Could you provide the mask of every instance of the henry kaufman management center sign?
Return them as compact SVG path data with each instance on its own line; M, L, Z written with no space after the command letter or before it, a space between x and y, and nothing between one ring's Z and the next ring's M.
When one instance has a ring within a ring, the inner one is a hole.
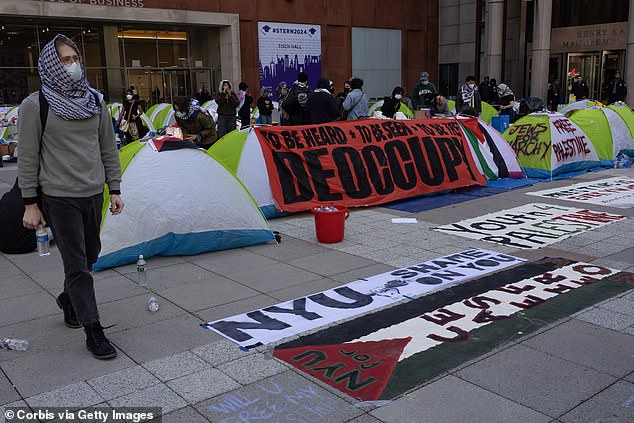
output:
M290 127L257 127L255 132L261 145L274 198L281 210L291 212L305 211L324 203L334 203L350 207L374 205L428 193L476 185L484 185L486 180L477 167L460 123L454 119L434 119L426 122L422 121L367 120L332 124Z
M367 278L361 279L339 287L258 310L201 325L245 347L275 342L288 337L335 322L357 316L394 304L405 299L409 299L477 277L501 270L522 263L524 259L480 249L472 249L455 254Z
M439 227L434 230L473 239L487 241L516 248L529 249L536 249L557 242L586 231L601 227L626 218L625 216L592 211L583 209L545 204L529 204Z

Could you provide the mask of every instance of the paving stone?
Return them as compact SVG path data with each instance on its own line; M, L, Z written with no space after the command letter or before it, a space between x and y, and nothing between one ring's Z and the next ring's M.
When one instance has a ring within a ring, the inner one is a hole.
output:
M616 379L608 375L580 365L519 345L504 350L458 372L457 376L490 391L554 418L573 408L613 383Z
M100 279L95 279L94 284L95 294L98 304L102 304L127 298L143 294L148 291L144 288L139 286L134 282L124 276L122 276L113 271L111 272L113 276Z
M248 286L262 293L267 293L274 290L300 284L306 282L321 279L321 276L283 263L278 263L273 265L264 266L257 269L252 269L244 271L240 271L226 275L230 279Z
M44 290L41 290L31 294L4 300L0 300L0 326L8 325L50 315L56 314L60 311L55 303L54 297Z
M600 307L601 308L607 309L614 312L634 317L634 301L630 300L626 298L618 298L602 303Z
M135 363L120 349L116 358L112 360L97 360L86 350L85 338L78 342L70 344L66 344L64 349L21 356L9 361L0 363L0 367L16 386L20 394L24 397L29 397L44 392L106 374L123 368L132 367Z
M213 332L200 327L201 320L189 315L185 315L112 334L109 338L128 355L138 362L146 362L195 348L221 338Z
M203 401L196 405L195 409L210 421L215 422L225 421L229 422L238 420L238 418L256 420L256 416L266 413L272 421L276 420L317 422L340 423L346 422L360 415L362 411L343 400L337 396L293 372L289 371L211 399Z
M552 418L514 402L453 376L447 376L441 379L370 412L373 416L386 421L396 421L400 423L445 422L524 422L550 422Z
M6 423L15 421L13 420L8 420L10 421L5 420L5 411L7 408L14 407L18 407L25 408L29 406L23 400L19 400L8 404L2 405L0 405L0 423Z
M191 352L195 354L213 366L218 366L225 363L243 358L247 356L255 354L255 350L245 351L240 349L238 344L224 339L201 347L193 349Z
M274 298L279 302L291 300L310 295L330 289L342 285L342 283L328 278L321 278L321 279L309 282L270 292L269 295Z
M267 257L274 260L286 263L295 259L329 251L329 248L313 242L310 242L288 236L282 236L282 241L278 244L263 244L255 246L246 247L245 250Z
M382 423L383 421L376 418L369 414L364 414L347 422L348 423Z
M235 301L202 310L196 311L193 313L205 322L207 322L221 319L239 314L246 313L255 310L273 305L280 301L268 295L261 294L256 296Z
M30 407L88 407L104 401L86 382L80 382L27 398L26 401Z
M154 256L146 259L147 265L148 277L150 273L157 269L186 263L184 257L174 256ZM113 270L120 274L127 275L136 273L136 263L126 265L113 268Z
M44 291L41 287L29 277L25 275L6 276L4 273L4 269L0 263L0 269L2 269L2 289L0 289L0 301Z
M161 423L206 423L209 421L201 416L196 410L191 407L186 407L181 409L162 416Z
M114 325L109 331L109 333L115 333L142 326L155 323L183 315L185 311L158 294L154 294L146 291L142 294L106 303L99 306L99 312L102 324L105 326ZM159 302L160 308L158 312L154 313L148 310L148 301L151 295L156 297Z
M187 403L179 396L165 385L157 385L152 387L133 393L108 401L108 404L114 408L123 407L158 407L162 408L162 414L167 414L171 412L187 406Z
M624 380L626 380L630 382L634 382L634 372L630 374L625 377Z
M245 249L230 249L232 250L216 251L197 255L188 258L188 261L217 274L225 274L234 273L236 269L245 270L253 269L277 263L272 259ZM264 244L265 249L274 245Z
M616 313L610 310L599 307L595 308L592 308L579 314L575 315L575 318L580 320L613 330L620 331L634 324L634 317L620 313Z
M558 357L581 364L612 375L619 378L634 371L634 337L603 328L573 319L526 341L521 344Z
M148 287L154 291L162 290L180 286L184 286L193 283L197 283L208 279L213 273L194 264L185 262L178 263L156 268L152 266L152 259L148 259ZM126 273L126 277L133 283L136 283L136 275L133 273Z
M140 366L135 366L101 376L96 378L90 379L87 382L100 396L106 400L112 399L135 392L139 391L160 383L158 379L149 372Z
M208 369L167 382L168 386L181 397L191 404L195 404L199 402L233 390L239 388L241 385L218 369Z
M9 260L23 272L29 275L40 272L46 271L60 282L60 289L63 285L64 274L63 271L63 264L58 250L55 244L51 244L51 254L48 256L39 257L37 253L14 255L8 256Z
M619 381L594 397L590 399L573 410L559 418L563 422L578 423L589 422L630 422L634 421L634 384L623 381Z
M192 352L186 351L181 353L176 354L142 364L143 367L157 377L163 382L193 373L204 369L211 366Z
M624 250L618 253L612 254L605 257L606 259L616 261L634 264L634 247L632 247Z
M383 263L378 263L368 266L341 273L330 276L329 279L335 280L344 284L354 281L360 278L366 278L377 275L392 271L396 269L394 266L387 265ZM414 264L415 262L410 263Z
M4 404L13 402L20 399L21 397L13 387L11 382L4 374L0 373L0 404Z
M218 369L230 376L241 384L246 385L288 370L288 368L280 362L273 358L258 353L219 365Z
M181 286L159 291L160 295L186 310L190 311L203 310L218 305L254 296L260 293L255 290L221 276L210 274L207 280L197 283Z

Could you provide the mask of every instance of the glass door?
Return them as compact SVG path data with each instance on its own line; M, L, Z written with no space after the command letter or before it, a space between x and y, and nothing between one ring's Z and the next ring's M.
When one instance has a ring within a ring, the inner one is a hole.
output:
M589 99L597 98L599 94L600 78L600 57L599 53L570 53L568 57L567 75L569 76L573 73L580 75L589 87ZM571 93L573 80L568 76L567 93L567 98Z
M625 50L618 50L616 51L603 51L602 57L601 78L601 94L600 99L605 101L608 97L607 86L609 82L617 71L621 73L621 78L626 78L623 73L625 61Z

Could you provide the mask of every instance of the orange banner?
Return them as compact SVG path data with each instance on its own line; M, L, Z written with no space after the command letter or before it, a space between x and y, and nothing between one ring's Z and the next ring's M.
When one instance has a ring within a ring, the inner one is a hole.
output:
M342 122L319 125L285 127L281 126L256 127L255 131L263 151L274 199L282 211L294 212L307 210L325 204L337 204L349 207L375 205L428 193L487 183L485 177L479 172L460 124L456 119L400 120L366 120Z

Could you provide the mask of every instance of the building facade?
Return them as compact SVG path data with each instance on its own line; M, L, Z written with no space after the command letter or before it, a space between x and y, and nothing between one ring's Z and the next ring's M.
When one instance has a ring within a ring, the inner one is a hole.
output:
M469 74L475 74L480 81L485 75L507 82L518 96L536 96L545 100L549 81L559 77L568 96L570 92L569 75L581 75L588 84L591 98L605 101L607 83L618 70L630 87L634 87L634 30L627 30L634 27L634 0L444 0L440 2L439 61L440 86L446 95L455 95L457 85Z
M435 80L438 67L438 0L399 0L392 2L373 0L37 0L0 0L0 104L17 104L29 93L39 88L37 62L40 49L58 32L72 38L80 47L90 83L104 93L109 102L121 101L127 88L134 85L140 97L150 104L171 100L178 95L194 95L204 88L213 94L222 79L247 82L253 93L258 93L260 74L258 43L258 22L319 25L321 37L321 73L336 83L337 90L341 89L344 81L353 75L365 78L365 92L374 97L389 95L394 86L401 85L411 91L420 72L427 69Z

